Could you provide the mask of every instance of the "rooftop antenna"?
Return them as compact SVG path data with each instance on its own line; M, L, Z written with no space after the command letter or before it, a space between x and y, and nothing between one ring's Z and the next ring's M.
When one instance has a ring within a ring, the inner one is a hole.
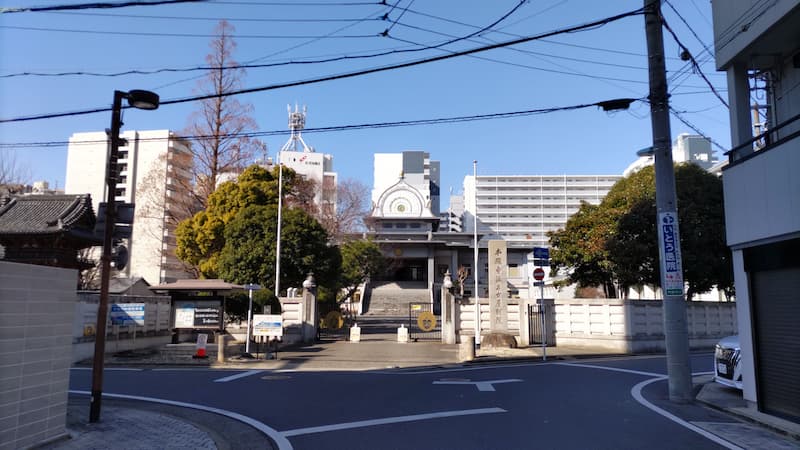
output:
M305 128L305 122L307 111L306 105L304 106L301 113L297 104L296 104L293 112L291 106L292 105L287 105L288 117L288 124L291 135L288 141L282 146L281 151L290 151L299 152L301 147L303 152L314 152L313 148L309 147L304 141L301 135L301 131Z

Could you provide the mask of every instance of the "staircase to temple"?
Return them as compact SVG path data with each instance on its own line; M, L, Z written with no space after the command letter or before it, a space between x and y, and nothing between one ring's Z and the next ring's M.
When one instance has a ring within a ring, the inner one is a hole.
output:
M408 317L409 313L409 302L424 303L430 302L430 294L427 286L427 282L378 282L372 285L369 302L367 306L366 316L395 317Z

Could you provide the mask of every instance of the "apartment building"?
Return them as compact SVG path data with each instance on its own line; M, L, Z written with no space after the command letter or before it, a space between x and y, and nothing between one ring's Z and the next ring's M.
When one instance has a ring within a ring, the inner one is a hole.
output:
M191 201L187 186L191 185L192 156L189 143L168 130L150 130L146 131L125 131L120 136L124 140L119 149L119 174L115 195L116 201L135 204L135 209L132 234L125 242L129 253L129 262L125 268L114 275L125 278L141 277L153 286L189 276L175 255L176 239L174 233L177 222L186 215L186 209ZM109 147L106 132L74 133L70 138L68 149L65 190L67 194L91 194L94 209L98 212L98 205L106 199L105 170Z
M563 228L570 216L577 212L582 202L599 204L614 184L623 177L616 175L479 175L475 177L471 175L464 178L464 215L463 226L465 232L473 232L473 217L477 215L478 233L485 237L481 240L494 239L505 239L509 248L549 247L548 232Z

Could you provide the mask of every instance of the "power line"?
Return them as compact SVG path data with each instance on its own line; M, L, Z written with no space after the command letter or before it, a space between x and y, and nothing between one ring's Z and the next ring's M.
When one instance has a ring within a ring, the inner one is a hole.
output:
M692 34L697 40L708 54L713 55L713 53L705 43L695 31L688 22L672 4L669 0L665 0L665 2L670 8L679 18L689 30Z
M349 18L272 18L212 17L152 15L105 13L75 12L53 12L49 14L73 16L102 17L131 19L164 20L201 21L211 21L216 22L221 20L225 20L229 22L261 22L294 23L338 23L361 22L365 19ZM383 19L378 18L368 19L376 21Z
M143 32L111 31L86 30L78 29L64 29L14 26L0 25L0 29L10 29L28 31L76 33L85 34L118 35L134 36L153 37L170 37L193 38L218 38L218 35L211 34L177 33ZM324 36L292 35L231 35L230 37L238 39L317 39ZM376 37L378 34L370 35L348 35L328 36L327 38L347 39Z
M484 46L433 57L396 64L310 79L306 80L294 81L259 87L242 89L218 94L212 94L162 101L161 105L175 104L266 91L355 77L436 62L519 44L560 34L569 33L592 28L610 23L628 17L642 14L643 7L635 10L591 22L583 24L499 43ZM82 115L105 111L110 111L110 108L95 108L87 110L44 114L8 119L0 119L0 123L19 122Z
M28 12L39 12L58 11L71 10L94 9L104 9L119 8L135 6L153 6L169 4L204 2L209 0L154 0L152 1L130 1L114 3L107 2L64 5L59 5L39 7L0 8L0 14Z
M671 114L699 135L708 140L717 147L720 151L727 151L727 149L710 137L703 132L696 126L683 117L682 118L681 112L670 106L670 110Z
M326 127L304 128L302 133L319 133L356 130L442 124L500 119L520 117L583 109L591 107L602 107L606 102L589 103L556 107L542 108L508 112L426 119L409 120L386 122L345 125ZM57 147L70 144L70 141L41 141L38 142L0 143L0 148L38 148ZM247 132L221 135L222 138L239 137L260 137L280 135L285 135L291 131L285 129L259 132ZM177 137L188 140L202 140L217 137L212 135L191 135ZM107 139L88 141L76 141L75 144L94 144L106 142ZM168 138L144 138L139 141L161 141ZM638 99L629 99L634 102Z
M705 75L694 57L680 40L664 18L662 16L662 23L664 27L671 35L677 44L682 48L683 52L687 55L696 71L711 89L715 96L719 99L721 103L727 107L729 107L727 102L719 93L716 88Z
M358 59L364 59L403 53L416 52L439 48L459 41L468 39L489 29L509 16L525 2L523 1L495 22L475 32L465 36L459 37L434 45L420 47L409 49L395 49L362 55L345 55L323 59L309 60L292 60L278 63L256 64L238 64L220 67L200 66L185 68L164 68L152 70L131 70L113 73L100 73L80 71L48 73L38 72L24 72L0 75L0 78L8 78L24 76L52 77L73 76L116 77L131 75L148 75L169 72L186 72L201 71L261 68L294 65L316 64ZM356 24L352 24L327 35L315 38L311 41L331 37L337 32ZM375 20L369 16L359 21ZM291 48L293 49L299 47L299 45ZM268 56L275 56L276 53Z

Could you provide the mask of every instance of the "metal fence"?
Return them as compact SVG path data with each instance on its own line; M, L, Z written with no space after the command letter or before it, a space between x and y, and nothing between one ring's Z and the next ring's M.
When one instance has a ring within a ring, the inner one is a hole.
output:
M555 308L551 305L532 304L528 306L529 329L530 331L529 342L532 344L542 344L544 335L544 343L548 346L555 346Z
M413 341L424 340L441 340L441 323L440 316L436 315L432 303L409 303L409 339Z

